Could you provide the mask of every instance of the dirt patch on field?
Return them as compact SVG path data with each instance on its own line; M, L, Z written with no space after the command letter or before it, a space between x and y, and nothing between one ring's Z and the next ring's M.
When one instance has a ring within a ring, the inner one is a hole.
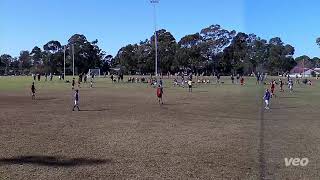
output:
M165 89L164 105L159 105L155 96L155 89L145 86L116 84L105 86L98 86L92 89L84 88L80 89L80 112L72 112L72 98L73 92L69 90L43 90L37 94L37 100L32 101L29 93L21 92L0 92L0 179L264 179L283 179L287 177L293 179L298 175L307 175L303 168L292 174L290 169L284 167L283 157L288 156L309 156L313 161L318 161L315 155L319 150L318 146L311 142L319 142L318 121L312 118L318 114L316 107L308 108L309 116L302 115L307 101L298 101L302 95L298 91L296 95L280 94L278 98L273 100L271 112L267 112L261 109L262 103L261 88L253 87L243 87L227 85L219 87L214 85L206 87L195 88L193 93L188 93L186 89L170 88ZM310 166L312 172L310 178L316 177L318 167L312 162Z
M242 90L233 92L235 96L247 96L243 99L235 100L230 96L229 91L214 93L214 89L204 92L199 89L190 94L184 89L166 89L164 98L165 104L161 106L157 103L154 89L148 87L134 88L123 88L114 86L110 88L84 88L80 90L80 112L72 112L72 91L52 91L48 90L37 94L37 100L32 101L28 93L1 93L0 98L1 119L0 144L0 177L14 179L113 179L186 179L190 178L211 179L234 178L245 179L257 177L258 157L257 152L258 138L252 138L258 133L256 120L259 114L259 108L251 105L256 103L256 95L246 95Z

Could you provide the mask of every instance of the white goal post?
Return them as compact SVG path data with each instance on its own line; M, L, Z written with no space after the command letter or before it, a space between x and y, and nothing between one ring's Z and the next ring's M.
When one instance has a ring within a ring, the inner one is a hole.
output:
M93 74L95 75L93 76L100 77L101 73L100 75L100 69L89 69L88 74L89 75L91 76Z

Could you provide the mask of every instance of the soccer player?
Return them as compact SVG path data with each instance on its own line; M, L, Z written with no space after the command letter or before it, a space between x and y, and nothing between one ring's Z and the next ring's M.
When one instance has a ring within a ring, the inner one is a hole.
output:
M93 88L93 78L91 78L90 83L90 88Z
M268 89L267 88L265 94L263 98L265 102L265 109L270 109L269 105L270 107L270 101L271 95Z
M256 81L257 79L256 83L257 85L260 84L260 73L258 72L256 76Z
M83 82L82 81L83 75L81 72L79 75L79 83Z
M72 110L73 112L76 107L77 107L78 111L80 111L79 104L79 90L75 90L74 99L74 105Z
M88 75L84 74L84 83L87 83L87 76Z
M237 80L237 84L239 84L240 75L238 73L236 78Z
M114 81L114 77L113 73L110 77L112 81L113 84Z
M232 73L231 78L232 84L234 84L234 75Z
M263 84L264 84L264 74L262 72L259 76L260 83Z
M220 84L220 79L221 77L219 73L217 75L217 84Z
M163 81L162 78L160 78L159 83L159 84L162 88L163 85Z
M271 85L271 95L272 97L275 96L275 92L274 94L275 88L275 82L276 81L272 80Z
M32 98L32 100L35 100L35 90L36 92L35 86L33 81L31 88Z
M157 93L158 101L160 105L160 103L163 104L163 98L162 100L163 92L163 87L160 85L158 85L156 93Z
M78 81L78 88L81 88L81 85L80 87L81 83L81 78L79 78Z
M73 78L72 83L72 90L74 90L75 84L75 78Z
M281 92L285 91L283 89L283 87L284 83L283 83L282 79L279 79L280 89Z
M188 81L189 92L192 92L192 80L190 78Z
M240 81L240 82L243 87L244 84L244 79L242 75Z
M293 80L291 78L288 83L288 86L290 90L290 92L293 92Z

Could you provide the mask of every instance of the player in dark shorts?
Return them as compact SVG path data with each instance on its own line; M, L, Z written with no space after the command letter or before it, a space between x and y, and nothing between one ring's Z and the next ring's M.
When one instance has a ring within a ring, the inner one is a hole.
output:
M72 90L74 90L75 84L75 78L73 78L72 83Z
M283 83L282 79L279 79L280 89L281 92L285 91L283 89L283 87L284 83Z
M93 88L93 78L91 78L90 81L90 88Z
M232 73L231 78L232 84L234 84L234 79L235 79L233 74Z
M79 74L79 82L81 83L82 82L83 74L81 74L83 73Z
M240 83L243 87L244 83L244 80L243 75L240 80Z
M256 78L257 82L256 80L256 84L260 84L260 73L257 73Z
M78 88L81 88L81 85L80 87L81 83L81 79L79 77L78 82Z
M72 110L73 112L76 107L77 107L78 111L80 111L79 104L79 90L75 90L74 99L74 105Z
M271 85L271 96L274 97L275 97L275 82L276 81L272 80Z
M35 86L33 81L31 88L32 98L33 101L35 98L35 90L36 92Z
M162 95L163 97L163 87L160 85L158 85L156 93L157 94L159 105L160 103L163 104Z
M238 73L236 78L237 80L237 84L239 84L240 75Z
M88 75L84 74L84 83L87 83L87 76Z
M221 78L220 74L217 74L217 84L220 84L220 78Z
M112 81L113 84L114 81L114 77L113 73L110 77Z
M160 86L163 87L163 82L162 78L160 78L159 83Z

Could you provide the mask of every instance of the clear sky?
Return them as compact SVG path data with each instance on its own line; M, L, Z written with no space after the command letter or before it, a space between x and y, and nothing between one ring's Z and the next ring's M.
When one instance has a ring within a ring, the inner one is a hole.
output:
M21 50L30 50L35 46L41 47L50 40L57 40L64 44L75 33L84 34L90 42L98 38L100 47L109 54L115 55L121 47L130 43L136 43L150 37L153 32L153 9L149 0L57 0L0 0L0 54L8 53L16 57ZM171 32L178 40L185 35L198 32L203 28L213 24L220 24L223 28L250 33L254 33L266 39L279 35L285 43L289 43L296 47L296 56L304 54L312 56L320 56L320 50L315 43L316 37L320 37L320 26L318 16L320 4L320 0L281 0L237 0L227 1L221 0L161 0L157 6L158 28L164 28Z

